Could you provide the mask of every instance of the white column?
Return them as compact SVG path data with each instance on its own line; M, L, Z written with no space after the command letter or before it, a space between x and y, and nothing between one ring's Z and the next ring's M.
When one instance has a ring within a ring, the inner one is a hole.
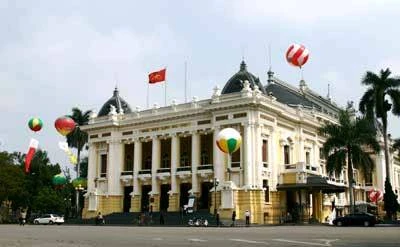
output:
M224 174L225 166L224 157L224 153L221 151L219 149L216 144L217 136L220 130L219 126L215 126L214 128L213 139L213 157L214 173L214 177L218 179L219 179L220 182L224 182L225 181Z
M141 171L142 155L142 142L138 140L140 139L135 139L134 146L134 155L133 182L133 194L136 195L140 194L139 182L138 177L138 173L140 169Z
M108 186L108 195L122 195L120 179L120 176L123 164L123 144L118 140L113 140L109 142L109 155L107 167L108 171L107 170Z
M172 193L178 193L177 184L176 172L179 160L180 153L179 146L179 138L176 133L172 135L171 144L171 189Z
M245 124L244 127L244 134L242 147L244 148L244 166L243 164L244 170L244 186L247 187L251 187L252 183L253 175L253 160L252 153L253 153L251 140L252 130L252 125L250 124Z
M255 157L255 161L254 178L254 184L258 186L258 188L262 188L262 179L263 181L262 174L263 169L262 154L262 138L261 134L262 130L262 125L260 124L256 124L255 127L255 137L254 137L256 145L254 150L256 155Z
M192 171L192 192L194 193L199 192L198 187L197 167L199 166L200 162L200 137L197 131L194 131L192 135L192 141L191 145L192 153L191 165Z
M157 172L157 168L158 170L160 166L160 156L161 158L160 151L160 139L156 136L154 136L152 140L152 169L151 167L152 175L152 193L154 194L158 194L159 190L157 180L157 175L156 177Z
M297 161L293 160L292 159L290 163L293 163L291 164L298 162L305 162L305 158L304 143L304 138L302 133L302 129L300 127L299 132L299 147L298 156L297 154L298 159Z
M96 144L92 143L89 143L89 148L88 153L89 151L88 158L88 169L87 190L90 192L95 190L95 186L96 186L94 181L97 175L96 173L97 169L97 163L96 148Z
M278 183L278 179L280 172L280 168L279 155L281 152L277 149L280 148L280 145L277 145L277 140L279 139L277 135L277 131L275 131L275 128L271 128L269 132L268 143L269 147L268 148L268 162L269 168L271 172L271 179L272 181L268 183L273 186L269 189L275 192L276 188L276 184Z

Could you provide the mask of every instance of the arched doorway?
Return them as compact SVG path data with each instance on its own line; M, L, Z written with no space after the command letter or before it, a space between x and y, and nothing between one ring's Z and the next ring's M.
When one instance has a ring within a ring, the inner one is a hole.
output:
M201 193L199 203L199 208L202 209L209 209L211 204L210 190L212 189L213 185L213 183L209 182L203 182L201 185Z
M180 184L180 206L181 208L188 203L189 195L189 191L191 188L191 184L189 183L184 183Z

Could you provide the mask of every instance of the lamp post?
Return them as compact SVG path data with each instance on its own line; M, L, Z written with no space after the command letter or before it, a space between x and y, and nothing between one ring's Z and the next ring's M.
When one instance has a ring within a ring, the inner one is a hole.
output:
M80 191L83 191L84 189L80 183L76 188L75 186L76 194L76 212L77 218L78 218L80 214L79 213L80 210L79 209L80 205L79 207L79 199Z
M214 193L214 214L216 217L217 213L217 187L219 183L219 180L216 178L213 179Z

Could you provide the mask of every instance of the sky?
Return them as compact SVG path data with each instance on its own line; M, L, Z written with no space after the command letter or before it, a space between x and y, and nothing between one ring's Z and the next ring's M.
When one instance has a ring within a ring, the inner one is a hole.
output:
M309 88L323 96L327 95L329 83L331 97L339 106L345 106L348 101L354 101L357 108L360 97L366 89L360 82L366 71L378 73L380 69L390 68L395 76L400 75L400 30L397 25L400 1L381 0L291 1L245 0L161 1L82 1L78 0L60 1L42 0L32 1L0 0L0 112L2 121L0 127L0 150L27 152L31 136L38 139L40 147L48 152L52 163L58 163L65 167L72 168L64 152L58 148L58 142L65 140L54 128L55 118L71 113L72 107L99 111L101 107L112 95L115 85L119 88L120 94L134 110L136 106L146 109L147 73L167 67L167 101L169 105L174 98L181 103L185 102L184 81L185 75L184 64L187 63L187 96L190 101L194 95L201 99L210 98L215 85L221 88L238 69L243 56L249 71L259 77L263 84L267 83L267 70L271 66L277 77L297 87L301 76L299 69L287 64L284 55L290 44L297 43L305 45L310 50L310 57L303 69L304 78ZM157 84L150 87L150 104L164 105L164 84ZM41 117L44 123L43 129L37 133L31 132L27 125L30 117ZM399 118L390 117L389 130L393 137L400 137Z

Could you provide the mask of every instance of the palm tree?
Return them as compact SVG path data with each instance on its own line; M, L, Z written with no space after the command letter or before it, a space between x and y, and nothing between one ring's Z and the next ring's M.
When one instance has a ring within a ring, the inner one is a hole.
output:
M365 174L370 173L374 166L373 160L371 158L369 152L371 151L375 153L379 151L380 147L376 139L376 130L367 119L352 119L348 111L341 110L339 114L339 124L327 124L319 129L320 134L327 136L327 139L323 146L323 150L327 159L326 167L330 175L334 172L340 173L347 167L351 213L354 213L353 190L353 168L361 170Z
M73 147L77 149L77 161L78 159L77 168L77 177L80 177L80 154L85 145L87 144L88 140L88 134L80 129L80 126L87 125L89 121L90 115L92 112L91 110L85 111L87 112L82 112L79 108L75 107L72 110L72 115L68 116L70 117L74 120L77 125L77 127L72 132L67 135L67 142L70 147Z
M369 118L373 120L375 117L381 120L383 129L386 175L386 179L390 184L390 174L387 131L387 113L391 110L393 114L399 116L400 114L400 78L396 78L390 77L391 73L388 67L386 70L381 70L379 75L374 74L373 72L367 71L361 83L369 87L360 100L359 110Z

